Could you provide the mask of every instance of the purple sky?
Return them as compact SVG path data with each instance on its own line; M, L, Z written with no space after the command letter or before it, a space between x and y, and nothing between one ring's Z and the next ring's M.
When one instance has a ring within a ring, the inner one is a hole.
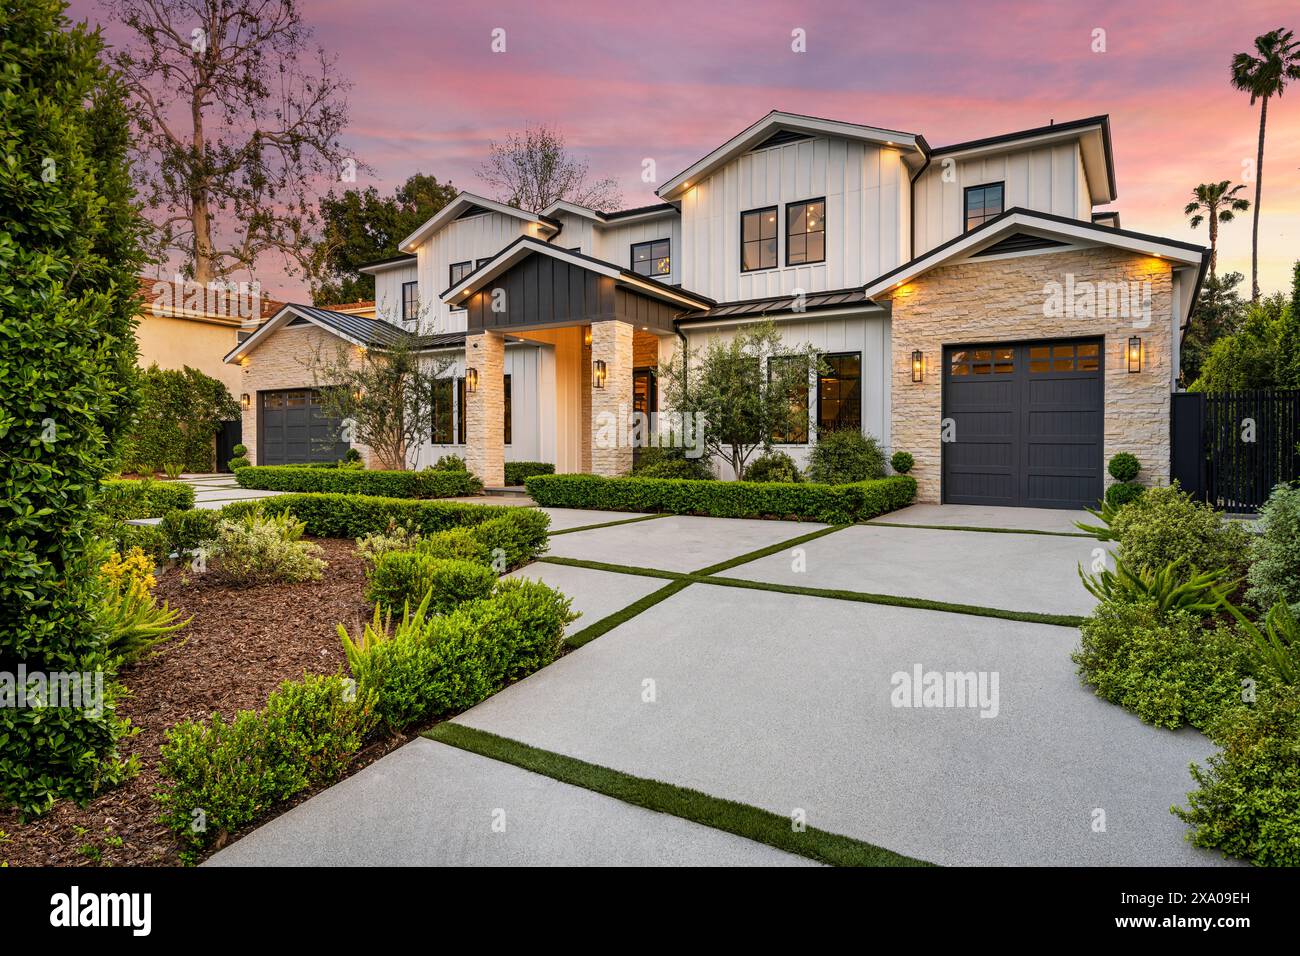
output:
M1300 32L1300 7L1292 0L1103 2L1029 2L796 3L771 0L723 3L495 3L490 5L340 0L302 0L301 10L317 41L338 55L338 68L353 84L347 145L374 170L375 185L386 192L418 170L482 192L476 173L489 141L540 120L559 127L596 176L617 178L627 207L654 201L653 188L639 181L642 159L655 158L661 182L773 108L920 133L934 146L1101 113L1111 115L1121 214L1124 227L1206 243L1206 229L1190 230L1181 210L1197 182L1243 178L1243 162L1254 159L1259 111L1228 84L1231 54L1249 49L1256 34L1285 25ZM1291 263L1300 256L1300 84L1270 105L1261 227L1261 284L1266 292L1289 287ZM1223 228L1219 270L1249 273L1250 214ZM276 297L301 297L303 286L269 261L258 277ZM102 8L91 0L73 0L70 16L103 21ZM807 53L791 52L791 30L806 30ZM491 32L505 29L507 52L491 53ZM1106 53L1091 52L1095 29L1105 30Z

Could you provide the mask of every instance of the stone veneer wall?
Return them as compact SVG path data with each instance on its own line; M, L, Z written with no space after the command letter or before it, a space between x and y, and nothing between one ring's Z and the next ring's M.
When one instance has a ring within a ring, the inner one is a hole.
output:
M616 477L626 474L632 467L632 449L622 440L615 442L602 440L602 417L605 412L612 416L620 433L625 433L629 425L632 397L634 328L627 323L615 320L594 322L592 329L591 361L603 360L608 368L605 388L591 388L591 473Z
M941 475L942 362L944 346L1104 335L1104 462L1120 450L1134 453L1143 465L1139 480L1149 484L1169 481L1169 423L1172 383L1172 273L1168 262L1109 247L1098 248L986 261L967 261L936 269L878 298L892 300L891 413L891 445L914 454L919 502L939 502ZM1076 282L1150 282L1150 322L1122 316L1093 317L1044 315L1048 282L1065 283L1069 273ZM1142 372L1129 374L1125 360L1126 342L1135 333L1143 338ZM924 383L912 384L910 356L919 347L925 354Z
M504 487L504 436L502 426L504 415L504 335L495 331L468 335L466 342L466 368L476 368L478 373L478 385L474 392L466 391L466 435L465 458L469 470L479 477L487 487Z
M309 364L317 353L324 362L333 362L340 347L346 349L354 363L360 357L358 348L316 326L279 329L247 356L247 362L240 370L240 385L232 390L237 400L243 392L251 396L251 407L242 409L242 442L248 449L248 459L257 465L257 416L260 412L259 391L312 387L313 379ZM354 442L353 447L357 449L368 467L379 467L378 463L372 464L372 454L367 446Z

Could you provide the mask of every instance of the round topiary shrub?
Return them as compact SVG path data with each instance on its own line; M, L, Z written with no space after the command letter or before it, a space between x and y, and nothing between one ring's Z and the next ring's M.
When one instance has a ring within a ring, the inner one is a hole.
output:
M1108 466L1108 471L1111 477L1118 482L1132 482L1137 476L1140 470L1140 464L1138 460L1133 454L1126 452L1120 452L1111 457Z
M232 449L232 455L237 458L247 456L248 451L247 446L242 443L237 443Z
M251 462L247 457L241 456L233 457L227 464L230 471L233 472L240 468L250 467Z
M1105 496L1106 502L1116 509L1139 498L1146 489L1142 485L1132 482L1119 482L1112 485L1106 489Z
M797 464L788 454L778 451L769 451L756 458L744 471L743 480L754 482L798 482L802 480Z
M885 457L874 438L864 435L856 429L849 428L821 433L811 455L806 477L811 482L827 484L846 484L885 477Z
M345 454L344 460L351 463L359 463L362 461L362 457L359 451L354 448L349 448Z
M898 474L908 474L914 466L914 458L912 454L904 451L895 451L891 457L890 462L891 467Z

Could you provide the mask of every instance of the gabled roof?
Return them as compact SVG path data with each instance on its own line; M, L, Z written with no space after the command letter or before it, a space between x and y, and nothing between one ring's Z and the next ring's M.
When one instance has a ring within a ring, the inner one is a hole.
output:
M399 243L399 249L412 254L418 245L426 238L475 207L513 217L535 224L543 231L552 234L558 231L558 226L546 216L524 210L471 193L461 192L455 199Z
M906 151L916 151L918 162L928 149L923 137L910 133L842 122L773 110L671 179L656 192L664 200L672 199L700 178L706 176L731 159L760 145L776 132L786 130L816 135L826 135L896 147Z
M1038 127L935 148L928 152L929 157L969 157L1067 140L1078 139L1093 205L1114 201L1117 196L1112 148L1108 114L1096 116Z
M255 333L236 345L222 360L228 364L237 362L252 352L267 338L296 318L305 320L355 345L366 348L391 346L409 341L413 336L389 323L359 315L337 312L301 304L290 303L285 305L257 329Z
M417 262L418 257L412 253L400 253L396 255L365 263L357 267L359 271L371 274L388 269L407 266Z
M645 277L609 262L558 247L542 240L527 236L520 236L489 260L440 294L440 298L447 303L458 302L483 288L494 279L530 255L543 255L613 279L619 284L631 288L644 295L687 309L696 310L710 307L715 303L711 299Z
M552 217L561 212L569 213L601 223L615 222L634 218L647 218L669 214L679 214L678 206L670 203L661 203L615 211L607 213L564 200L558 200L547 207L542 214L548 217Z

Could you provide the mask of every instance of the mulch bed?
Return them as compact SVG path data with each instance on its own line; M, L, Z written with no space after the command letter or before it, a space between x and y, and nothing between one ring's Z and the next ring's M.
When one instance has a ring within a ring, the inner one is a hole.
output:
M304 671L328 675L346 667L336 628L340 622L352 630L372 615L364 596L365 572L351 540L319 539L329 565L320 582L242 587L174 568L160 575L156 597L194 619L158 654L122 672L121 679L132 693L118 708L140 731L122 743L124 753L138 756L141 773L82 808L64 800L47 814L23 824L13 810L0 811L0 862L12 865L179 865L175 839L157 820L158 808L152 795L163 786L156 766L166 730L185 719L203 718L215 711L229 718L238 710L262 708L268 696L282 681L300 678ZM400 738L366 750L358 764L370 763L401 742Z

